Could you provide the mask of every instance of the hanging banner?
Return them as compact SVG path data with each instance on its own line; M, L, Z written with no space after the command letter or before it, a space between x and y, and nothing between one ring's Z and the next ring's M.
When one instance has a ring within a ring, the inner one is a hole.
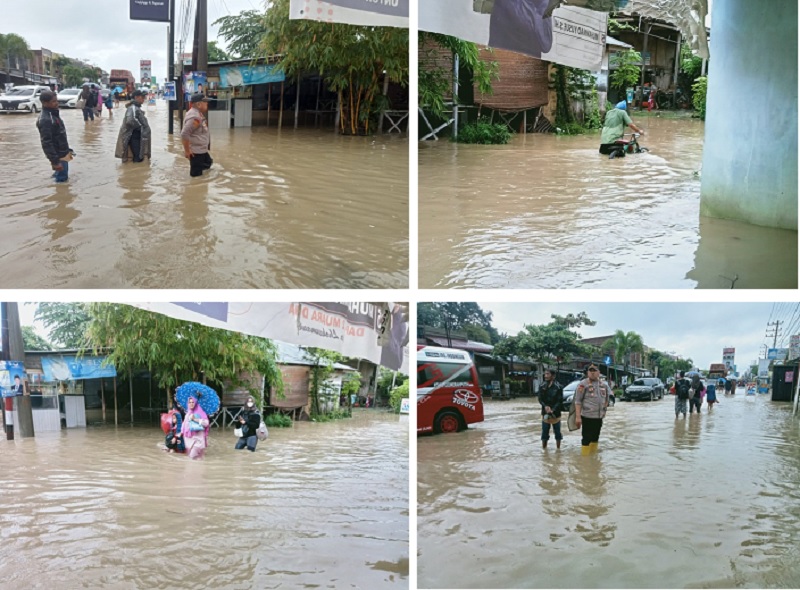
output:
M313 20L334 23L340 23L367 26L384 26L404 28L409 28L409 8L410 0L290 0L290 19Z
M24 394L24 387L23 383L25 379L25 374L24 363L20 361L0 361L0 392L3 397L12 397Z
M166 82L164 86L164 100L176 100L176 91L175 82Z
M208 303L140 303L130 304L136 307L175 318L199 323L204 325L282 341L302 346L317 347L335 351L349 357L360 358L394 370L402 369L407 357L406 349L409 339L408 305L392 303L378 304L360 302L322 303Z
M151 77L151 60L140 60L140 78L141 84L149 86Z
M438 0L419 3L419 29L453 36L482 45L512 51L562 65L596 71L601 69L606 43L608 13L570 6L564 6L547 13L551 0Z
M140 20L160 22L169 22L169 0L130 0L130 20Z
M284 81L286 78L284 71L276 71L276 67L273 63L272 65L244 66L219 67L220 87L232 87L280 82Z
M77 357L73 355L42 356L42 368L44 373L45 381L51 382L60 381L69 381L110 377L115 377L117 373L113 364L102 366L107 357Z
M192 94L200 92L198 93L206 94L207 82L206 72L201 72L188 72L184 73L184 100L188 103Z

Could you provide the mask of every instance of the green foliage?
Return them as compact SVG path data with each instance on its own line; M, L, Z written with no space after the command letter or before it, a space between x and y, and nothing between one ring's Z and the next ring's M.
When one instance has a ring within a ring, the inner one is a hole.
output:
M75 87L81 86L85 76L85 72L84 69L71 65L66 65L63 70L63 75L66 86Z
M231 56L222 49L218 45L216 41L209 41L208 44L208 61L212 62L223 61L227 61L231 59Z
M595 86L595 80L589 71L560 65L554 65L551 78L551 88L555 90L556 98L556 109L555 124L558 134L574 135L583 133L589 129L597 129L602 127L600 116L597 92ZM576 100L584 102L584 122L578 121L573 110L573 103Z
M684 42L681 47L680 61L680 70L690 78L693 80L701 74L703 59L693 54L689 45Z
M87 346L87 332L91 319L87 303L43 303L38 304L35 314L35 320L41 322L48 331L52 342L64 348L78 349Z
M693 95L692 98L693 105L696 112L701 120L705 120L706 114L706 101L708 82L708 77L699 77L692 86Z
M12 33L4 34L0 33L0 57L5 65L6 75L6 80L10 81L10 63L12 58L20 58L24 60L29 60L32 56L29 45L25 39L19 35Z
M630 354L634 352L643 352L644 348L643 341L640 335L634 331L625 332L621 330L617 330L614 335L605 342L602 346L603 351L609 349L613 351L614 363L618 364L620 360L623 360L624 368L624 372L627 373L630 359Z
M617 20L611 16L609 16L608 23L608 32L612 35L622 32L627 31L636 31L637 27L621 22Z
M458 143L491 145L504 144L508 143L512 135L505 123L490 123L485 117L475 122L471 122L464 125L459 131L457 139Z
M320 405L320 394L325 394L328 388L327 383L334 371L333 365L343 359L342 355L337 352L315 347L309 347L304 349L306 354L313 363L311 371L310 393L312 398L311 413L312 419L316 419L324 414Z
M45 339L37 334L32 326L21 326L24 348L25 351L46 351L53 350L53 346Z
M291 78L309 72L321 72L330 90L338 93L340 100L340 132L354 135L370 133L372 123L385 103L380 100L382 79L385 74L392 81L407 87L409 73L408 50L408 30L394 27L371 27L319 22L308 20L289 20L289 0L276 0L268 6L264 22L266 30L261 47L261 55L283 55L279 67Z
M610 74L610 85L614 88L625 90L628 87L634 86L640 81L642 57L640 53L632 49L625 51L614 53L613 63L616 64L616 69Z
M479 326L485 329L491 338L490 343L498 342L501 338L492 324L492 312L484 312L476 302L440 302L438 303L419 303L417 307L418 319L418 325L439 328L448 328L452 330L465 330L468 325Z
M267 427L274 427L283 428L292 426L292 419L288 416L283 414L277 413L267 415L264 419L264 422Z
M319 414L312 416L311 421L320 423L332 421L352 417L349 411L337 408L332 412L324 414Z
M395 413L399 413L402 399L409 397L409 383L407 380L406 382L392 390L389 397L389 405Z
M282 376L277 364L277 353L272 341L176 319L122 304L92 303L87 305L91 319L88 330L89 343L94 350L111 349L108 359L120 373L147 367L160 387L171 388L188 380L200 380L202 374L209 380L219 382L229 381L235 385L242 385L239 372L258 372L264 376L268 384L281 394L283 389ZM261 403L261 392L251 392Z
M459 66L472 72L473 81L477 86L480 94L488 95L492 94L492 80L499 79L499 63L481 60L481 52L485 51L492 52L489 48L483 49L476 44L451 36L434 33L419 31L418 36L419 67L418 78L418 95L419 105L437 117L443 117L446 106L443 98L452 94L453 61L448 61L449 65L437 64L437 58L440 54L436 48L444 48L459 57ZM453 97L457 101L459 97Z
M362 385L362 377L360 373L356 372L352 372L345 376L342 383L342 394L348 397L353 394L357 394L360 390Z
M262 53L261 44L266 33L265 18L263 11L247 10L235 15L230 15L222 17L213 22L214 27L219 25L218 36L225 40L228 49L231 54L240 58L253 58ZM211 60L211 44L216 42L210 42L209 47L209 60Z

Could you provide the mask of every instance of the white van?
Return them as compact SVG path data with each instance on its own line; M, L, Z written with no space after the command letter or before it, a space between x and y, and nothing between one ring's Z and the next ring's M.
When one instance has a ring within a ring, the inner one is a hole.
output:
M18 112L37 113L43 108L40 99L42 91L51 89L47 86L31 85L29 86L14 86L3 95L0 99L0 112Z

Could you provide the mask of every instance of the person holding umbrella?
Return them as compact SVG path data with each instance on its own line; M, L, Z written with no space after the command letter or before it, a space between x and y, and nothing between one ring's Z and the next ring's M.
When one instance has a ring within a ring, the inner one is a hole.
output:
M196 397L189 395L187 403L187 411L183 421L181 432L183 436L185 449L191 459L203 459L208 443L208 434L210 422L206 413L200 405Z
M246 448L252 452L255 452L258 439L257 432L261 422L261 417L257 410L254 398L250 396L246 400L245 408L238 419L242 433L235 445L235 450L241 450Z

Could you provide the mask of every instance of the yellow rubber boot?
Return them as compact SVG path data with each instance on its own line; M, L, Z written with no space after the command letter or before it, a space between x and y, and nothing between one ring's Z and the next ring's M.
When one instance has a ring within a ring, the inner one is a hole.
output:
M592 452L593 453L598 451L598 442L591 442L589 446L590 452Z
M582 446L581 449L581 455L584 456L588 456L590 453L590 446Z

